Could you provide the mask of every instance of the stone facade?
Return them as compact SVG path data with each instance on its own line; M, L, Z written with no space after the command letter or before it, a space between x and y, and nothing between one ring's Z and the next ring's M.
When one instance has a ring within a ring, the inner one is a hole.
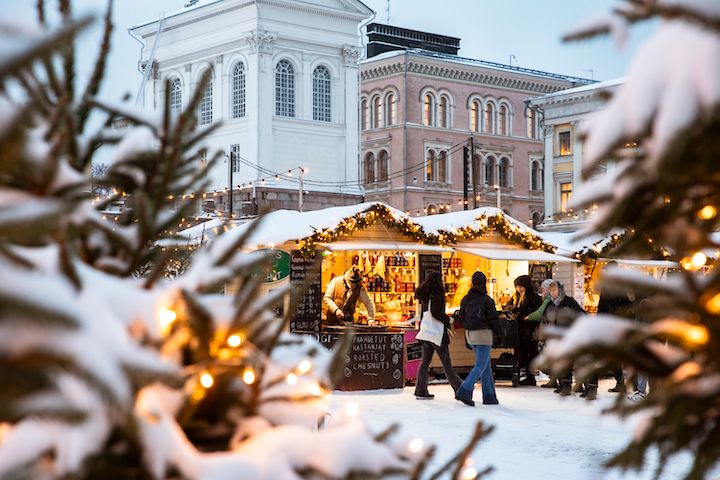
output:
M469 206L496 206L500 195L500 206L512 216L526 222L541 220L544 207L542 178L543 144L537 119L525 104L529 98L591 82L586 80L417 49L387 52L364 61L361 65L361 176L366 192L366 200L380 200L414 215L463 209L463 146L474 144L475 196L470 178ZM533 165L536 169L534 181L531 176Z
M246 185L279 176L274 189L298 190L298 166L310 169L304 178L309 197L328 202L322 206L333 205L335 195L343 205L348 194L360 201L362 192L358 185L358 63L361 52L358 27L374 13L359 0L205 0L164 18L132 27L129 32L143 44L140 63L153 69L144 91L143 103L148 109L160 110L167 84L178 108L185 108L203 74L210 69L212 89L198 112L200 123L223 122L209 138L210 155L219 149L225 156L209 173L210 191L224 191L230 184L228 162L234 159L233 186ZM218 209L229 208L227 202Z

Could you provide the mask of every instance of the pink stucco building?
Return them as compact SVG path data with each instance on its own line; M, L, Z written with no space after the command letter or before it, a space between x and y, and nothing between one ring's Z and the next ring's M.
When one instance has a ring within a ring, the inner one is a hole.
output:
M368 59L361 64L361 147L360 172L367 200L380 200L413 215L463 209L464 199L463 179L467 178L469 208L498 204L514 218L524 221L542 221L544 211L543 194L543 141L536 112L527 108L526 101L533 97L592 82L587 80L484 61L457 57L460 39L372 23L368 28ZM464 166L465 146L470 160L466 177Z

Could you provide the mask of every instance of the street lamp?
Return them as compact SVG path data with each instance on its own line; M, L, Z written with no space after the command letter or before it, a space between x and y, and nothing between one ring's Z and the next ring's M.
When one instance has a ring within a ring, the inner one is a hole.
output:
M500 186L496 184L493 188L495 189L496 193L496 205L498 210L501 209L501 191Z

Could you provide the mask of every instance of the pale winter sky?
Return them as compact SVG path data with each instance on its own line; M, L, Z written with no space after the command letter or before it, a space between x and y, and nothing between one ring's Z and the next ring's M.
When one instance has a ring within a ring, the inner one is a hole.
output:
M618 50L612 39L606 37L578 43L564 44L560 41L561 35L587 19L607 12L618 2L607 0L390 0L390 24L462 38L459 55L507 64L511 55L515 55L512 64L552 72L604 80L622 76L635 49L655 26L646 25L633 29L628 43L623 51ZM172 12L182 9L186 0L117 0L114 9L115 31L113 37L113 50L110 56L108 78L100 95L107 100L117 100L126 92L136 93L141 79L136 67L140 51L140 44L127 34L127 27L160 17L161 12ZM81 60L84 64L82 75L87 76L99 46L99 28L83 35L80 43L82 49ZM4 1L3 12L5 19L29 20L33 18L35 0ZM105 7L105 0L74 0L75 10L82 13L89 12L102 13ZM386 0L365 0L367 5L377 11L376 22L387 22ZM48 4L54 8L56 0L49 0Z

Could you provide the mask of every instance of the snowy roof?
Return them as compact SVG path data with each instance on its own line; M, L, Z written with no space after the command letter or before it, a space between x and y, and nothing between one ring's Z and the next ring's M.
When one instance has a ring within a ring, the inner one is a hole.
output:
M523 67L509 65L500 63L448 54L420 49L408 48L410 49L386 52L363 60L362 63L366 64L376 61L403 55L407 53L416 56L443 60L470 66L482 67L509 72L537 77L541 77L546 79L570 82L581 84L596 84L595 80L542 71Z
M620 77L614 79L603 81L562 90L544 95L533 99L533 103L541 103L545 100L553 99L564 96L570 96L585 92L595 92L617 87L625 82L625 77Z

